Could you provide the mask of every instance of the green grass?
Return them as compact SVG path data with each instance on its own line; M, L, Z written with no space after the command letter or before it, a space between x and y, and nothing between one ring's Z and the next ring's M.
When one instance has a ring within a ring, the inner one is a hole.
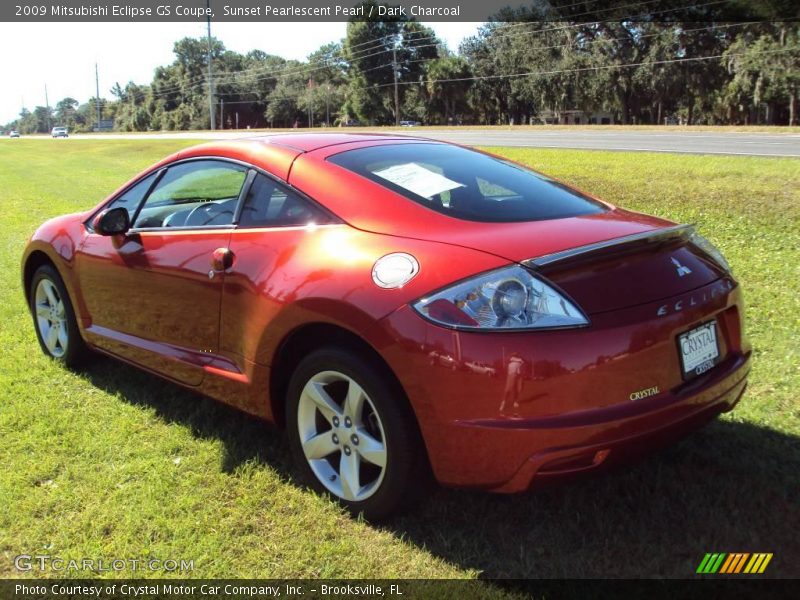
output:
M17 576L12 557L22 553L64 557L193 559L195 577L691 577L705 552L775 552L767 574L800 577L800 426L798 338L800 311L800 160L547 150L495 149L626 208L641 210L684 222L695 222L728 255L748 301L747 325L756 353L749 391L737 410L667 451L607 475L511 497L447 490L438 491L416 512L379 527L351 520L336 505L296 485L283 436L264 424L113 360L100 358L83 372L70 373L41 356L20 288L19 261L26 238L48 217L89 207L159 157L193 142L171 141L0 141L0 462L0 577Z

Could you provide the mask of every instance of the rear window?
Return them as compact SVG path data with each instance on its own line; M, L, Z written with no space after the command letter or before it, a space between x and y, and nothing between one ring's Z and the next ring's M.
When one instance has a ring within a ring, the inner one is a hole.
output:
M511 222L547 220L599 213L606 209L603 205L582 194L544 176L510 163L477 152L454 146L438 144L397 144L371 147L347 151L328 158L330 162L363 176L416 202L437 211L460 219L485 222Z

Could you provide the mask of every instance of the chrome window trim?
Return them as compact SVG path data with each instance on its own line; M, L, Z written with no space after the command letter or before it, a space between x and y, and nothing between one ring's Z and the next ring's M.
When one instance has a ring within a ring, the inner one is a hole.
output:
M287 181L260 167L242 160L216 155L203 155L175 159L172 163L164 164L145 173L105 202L84 221L84 225L91 234L91 222L96 216L132 188L151 175L156 174L155 178L137 207L130 223L134 223L141 209L168 169L184 163L205 160L212 160L230 163L244 167L248 171L240 193L234 217L235 221L231 224L216 226L198 226L147 228L130 228L127 233L144 233L148 231L183 231L217 229L229 230L238 228L238 219L255 176L250 177L251 170L264 176L281 186L295 193L331 218L331 224L340 224L345 222L341 218L321 203L300 190ZM257 227L246 227L251 230ZM266 228L260 225L259 229ZM272 229L277 227L265 227Z

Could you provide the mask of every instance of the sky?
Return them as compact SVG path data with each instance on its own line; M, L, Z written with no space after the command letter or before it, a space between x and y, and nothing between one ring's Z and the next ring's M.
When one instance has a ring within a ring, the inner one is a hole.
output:
M45 85L51 108L66 96L84 102L95 95L95 62L98 66L101 97L111 99L110 88L118 81L123 87L129 80L141 84L150 84L155 67L173 62L172 44L180 38L206 36L206 23L0 23L0 56L4 57L0 69L0 124L15 120L23 105L30 110L39 105L45 105ZM302 60L325 43L343 39L347 23L212 23L212 34L223 42L228 49L243 53L257 49L289 59ZM457 50L462 39L476 33L479 23L437 22L428 24L451 50Z

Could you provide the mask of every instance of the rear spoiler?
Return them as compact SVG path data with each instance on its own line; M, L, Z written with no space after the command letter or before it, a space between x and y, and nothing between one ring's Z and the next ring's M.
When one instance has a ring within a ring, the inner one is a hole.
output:
M557 264L579 261L591 254L607 254L603 251L623 251L633 246L657 244L680 239L688 239L695 231L695 226L691 224L683 224L634 234L613 239L589 244L527 260L522 262L523 266L536 270L544 269Z

